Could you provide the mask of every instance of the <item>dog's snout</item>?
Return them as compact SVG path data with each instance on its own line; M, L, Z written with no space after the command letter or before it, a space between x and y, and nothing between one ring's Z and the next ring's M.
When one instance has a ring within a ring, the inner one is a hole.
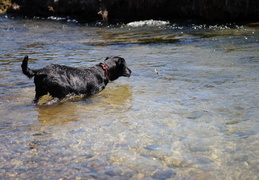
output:
M124 74L124 76L129 77L130 77L132 71L128 68L126 68Z

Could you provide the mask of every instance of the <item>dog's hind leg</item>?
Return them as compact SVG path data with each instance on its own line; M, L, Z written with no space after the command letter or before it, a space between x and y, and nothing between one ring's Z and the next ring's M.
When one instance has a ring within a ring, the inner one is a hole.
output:
M36 105L37 104L40 98L43 96L48 94L48 92L44 87L42 84L42 79L37 76L36 76L34 80L35 86L35 97L33 101Z
M48 92L44 89L38 85L36 85L35 90L36 92L35 97L33 101L36 105L37 104L40 98L43 96L48 94Z

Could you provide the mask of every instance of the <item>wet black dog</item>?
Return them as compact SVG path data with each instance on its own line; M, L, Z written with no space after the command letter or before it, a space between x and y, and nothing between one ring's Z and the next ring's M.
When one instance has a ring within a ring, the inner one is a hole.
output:
M34 77L35 89L36 93L34 101L36 104L43 95L50 94L52 97L60 99L65 97L70 94L77 95L89 96L97 93L103 90L109 81L113 81L117 79L121 76L130 77L132 71L128 68L124 59L116 56L112 57L107 57L104 62L97 65L93 67L85 69L79 69L71 67L61 65L53 64L47 66L41 69L32 69L28 68L28 56L25 56L21 66L23 72L26 76L30 78Z

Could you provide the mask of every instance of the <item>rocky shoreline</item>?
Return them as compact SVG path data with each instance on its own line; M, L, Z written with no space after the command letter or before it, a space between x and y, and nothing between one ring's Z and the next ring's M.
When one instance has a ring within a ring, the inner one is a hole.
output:
M132 0L36 0L2 0L0 3L0 14L11 13L20 15L31 16L68 16L85 21L92 21L101 20L105 21L122 20L128 20L159 19L170 19L181 18L200 19L208 21L235 21L258 20L259 16L259 1L257 0L195 0L140 0L136 1Z

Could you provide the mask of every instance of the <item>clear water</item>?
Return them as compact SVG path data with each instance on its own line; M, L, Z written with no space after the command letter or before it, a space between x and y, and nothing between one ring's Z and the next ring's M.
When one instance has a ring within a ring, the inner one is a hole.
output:
M30 20L1 16L0 21L1 52L0 61L0 143L0 179L258 179L259 159L259 93L259 28L255 26L229 24L219 25L192 24L184 25L161 23L149 25L147 21L132 25L119 25L106 27L81 25L72 20L67 21L53 17L49 20ZM22 74L20 65L25 54L30 56L29 67L38 68L54 63L83 68L92 66L102 61L106 56L117 55L124 57L133 73L130 78L121 78L109 84L104 91L90 98L73 101L66 101L50 106L36 106L31 103L34 96L34 83Z

